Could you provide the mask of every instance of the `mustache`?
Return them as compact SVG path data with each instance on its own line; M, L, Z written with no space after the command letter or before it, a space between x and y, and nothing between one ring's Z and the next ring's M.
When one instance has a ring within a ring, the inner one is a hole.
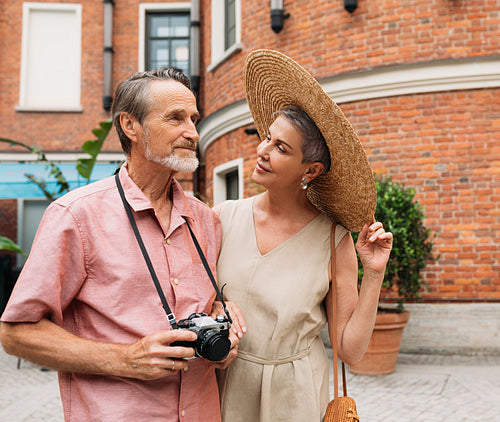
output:
M196 141L188 140L184 140L182 141L174 142L172 145L172 147L185 148L187 148L195 150L197 145L197 143Z

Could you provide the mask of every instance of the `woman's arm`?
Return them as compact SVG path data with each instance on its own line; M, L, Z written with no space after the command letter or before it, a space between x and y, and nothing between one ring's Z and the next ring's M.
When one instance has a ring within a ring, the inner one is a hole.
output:
M361 287L358 296L357 281L358 271L356 254L351 236L347 234L336 249L337 314L337 331L332 325L333 304L332 299L332 285L326 298L326 305L329 328L330 340L333 341L333 335L337 334L338 354L340 359L349 364L353 364L357 362L363 357L369 342L375 322L381 286L384 278L385 270L392 246L392 233L385 232L381 223L375 222L369 226L365 226L359 234L356 246L364 271Z

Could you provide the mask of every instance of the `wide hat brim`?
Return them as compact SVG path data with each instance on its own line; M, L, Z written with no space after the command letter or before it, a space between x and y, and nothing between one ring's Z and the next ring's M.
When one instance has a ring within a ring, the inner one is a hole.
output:
M359 232L364 225L371 223L375 212L377 197L374 177L365 152L357 135L342 111L310 73L284 54L272 50L260 49L250 53L245 61L244 78L247 101L261 140L267 136L269 127L275 119L274 113L283 107L294 106L305 111L314 121L324 137L330 152L331 164L329 171L316 178L307 189L307 197L317 209L352 232Z

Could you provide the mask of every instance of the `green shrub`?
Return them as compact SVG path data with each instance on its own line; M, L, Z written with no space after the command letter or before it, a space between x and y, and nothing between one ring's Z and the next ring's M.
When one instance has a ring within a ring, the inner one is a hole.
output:
M394 182L390 178L376 177L377 199L377 206L374 219L383 223L386 230L393 233L393 248L387 266L383 286L388 289L397 291L397 305L400 312L404 311L404 303L408 300L420 300L421 287L425 286L421 272L429 262L434 262L440 257L434 257L432 252L434 244L429 230L424 225L424 215L422 206L414 200L415 192L412 188L407 188L402 184ZM358 256L358 266L359 270L358 281L361 282L363 270ZM357 234L353 234L353 239L357 241Z

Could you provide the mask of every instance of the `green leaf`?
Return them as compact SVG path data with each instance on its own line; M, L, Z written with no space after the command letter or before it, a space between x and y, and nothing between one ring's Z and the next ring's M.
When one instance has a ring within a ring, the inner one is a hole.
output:
M6 250L18 253L24 255L22 256L27 256L27 255L18 245L8 238L3 236L0 236L0 250Z
M90 158L82 158L78 159L76 168L79 174L89 182L97 157L101 150L102 146L112 127L112 123L111 118L107 120L99 123L100 128L95 128L92 132L98 139L86 141L82 146L83 151L90 155Z
M93 168L93 166L95 162L95 160L88 158L85 159L81 158L82 159L78 159L77 170L80 175L88 180L90 179Z
M82 146L82 150L90 155L94 158L98 155L102 146L102 141L94 140L92 141L86 141Z

